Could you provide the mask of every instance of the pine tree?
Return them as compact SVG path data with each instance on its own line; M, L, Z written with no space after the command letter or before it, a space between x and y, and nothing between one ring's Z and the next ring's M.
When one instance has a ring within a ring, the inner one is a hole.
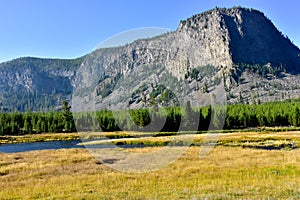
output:
M32 128L31 117L30 113L26 113L24 123L24 128L26 133L32 133Z
M74 125L73 116L71 110L71 106L69 106L67 101L62 101L62 109L61 113L62 115L63 127L65 132L70 132L74 131L75 126Z
M298 107L297 106L294 110L293 117L293 126L298 127L300 124L300 111Z

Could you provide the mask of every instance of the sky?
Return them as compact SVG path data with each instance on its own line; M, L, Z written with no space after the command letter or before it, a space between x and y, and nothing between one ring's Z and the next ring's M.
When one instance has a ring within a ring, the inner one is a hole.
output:
M188 18L194 15L216 7L226 7L241 6L254 8L264 12L267 17L270 18L277 28L290 38L297 46L300 46L300 17L299 12L300 4L300 0L288 0L284 1L268 0L149 0L70 0L0 0L0 62L8 61L15 58L27 56L57 58L74 58L85 55L95 49L99 44L112 36L122 32L137 28L154 27L175 30L181 20Z

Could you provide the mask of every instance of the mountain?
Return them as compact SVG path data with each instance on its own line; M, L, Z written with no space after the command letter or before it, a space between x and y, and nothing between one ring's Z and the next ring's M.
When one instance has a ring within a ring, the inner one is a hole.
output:
M283 35L263 13L257 10L239 7L229 8L216 8L200 14L195 15L188 19L181 21L176 31L171 32L152 38L138 40L126 45L119 47L98 49L83 57L73 60L64 60L29 58L23 58L0 64L0 108L10 110L26 110L53 109L61 99L73 100L73 108L80 110L88 108L92 110L95 105L100 109L109 108L113 109L132 108L155 105L176 105L189 101L194 105L206 105L213 100L217 101L224 93L227 103L254 103L295 98L300 96L300 50L287 37ZM25 101L29 96L32 101Z
M71 100L71 96L73 88L73 80L76 74L76 71L82 62L84 57L71 60L63 59L43 59L39 58L25 57L6 62L0 64L0 111L22 111L31 110L35 111L40 110L46 111L60 108L62 100Z

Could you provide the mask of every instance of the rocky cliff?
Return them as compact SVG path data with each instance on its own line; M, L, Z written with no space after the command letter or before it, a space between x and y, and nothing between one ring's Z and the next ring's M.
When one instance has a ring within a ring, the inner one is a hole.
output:
M180 22L177 30L154 38L139 40L124 46L112 48L99 49L79 59L74 60L58 61L46 59L32 59L27 64L28 58L19 59L9 62L0 64L0 90L5 91L0 98L4 108L9 100L17 92L26 93L43 93L53 105L54 99L71 99L71 92L73 88L73 97L81 100L75 103L84 101L87 105L96 102L102 108L113 107L117 108L132 107L169 104L173 96L191 101L193 105L205 104L205 96L220 93L220 88L224 88L228 103L243 102L261 102L299 97L300 50L287 37L282 35L273 24L262 12L252 9L237 7L229 9L217 8L195 15L188 19ZM199 103L199 98L193 98L200 95L204 100ZM32 110L32 105L28 105ZM128 92L125 96L124 91Z

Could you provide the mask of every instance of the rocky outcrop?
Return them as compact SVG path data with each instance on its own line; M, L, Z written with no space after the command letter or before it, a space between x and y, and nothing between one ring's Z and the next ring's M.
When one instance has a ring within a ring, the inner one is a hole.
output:
M284 65L291 72L299 72L300 59L299 58L300 50L289 39L276 29L274 25L262 12L252 9L236 7L231 9L219 8L200 14L181 22L178 28L177 32L183 32L187 33L196 40L201 41L200 45L204 57L208 58L208 63L216 66L221 65L226 66L230 66L234 63L247 63L251 64L255 63L264 65L265 64L270 63L274 66Z
M63 60L28 58L17 59L0 65L0 88L2 104L8 103L9 96L17 92L26 93L43 92L53 103L58 101L54 99L71 99L71 94L89 99L92 94L104 109L111 104L132 107L142 104L148 104L143 99L149 102L153 92L156 100L163 104L159 98L166 97L156 92L168 93L166 87L163 91L160 82L165 77L169 77L170 87L177 88L181 91L178 98L192 99L196 92L203 96L218 91L221 86L226 90L228 102L250 102L253 98L258 96L261 102L275 99L269 96L285 96L285 98L293 98L299 95L296 83L299 77L300 69L300 50L287 37L282 35L273 24L262 12L252 9L237 7L229 9L216 8L181 21L177 30L153 38L138 40L120 47L99 49L79 59L71 60ZM250 81L267 83L270 92L266 93L258 91L266 87L252 83ZM139 79L148 81L142 81L122 82L122 77L129 77L133 78L138 75ZM125 97L120 96L125 87L132 93ZM256 87L258 94L253 95ZM197 98L191 101L197 104ZM120 87L120 82L127 86ZM238 99L242 94L243 100ZM279 95L283 92L288 95Z

